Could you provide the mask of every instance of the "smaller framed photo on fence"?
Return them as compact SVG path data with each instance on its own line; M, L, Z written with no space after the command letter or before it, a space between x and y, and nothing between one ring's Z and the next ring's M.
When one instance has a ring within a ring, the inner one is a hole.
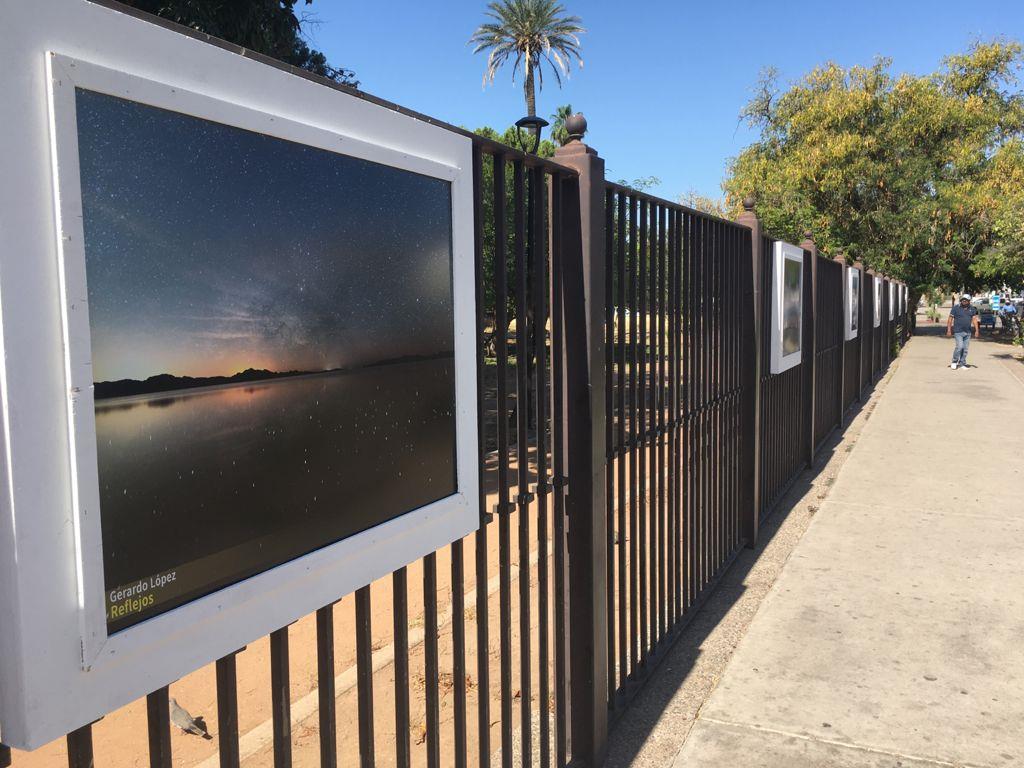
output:
M861 270L849 266L846 270L846 281L844 295L844 340L851 340L857 338L859 327L861 279Z
M882 291L882 278L876 275L873 279L873 327L880 327L882 316L881 303L883 294Z
M801 359L803 310L803 285L804 253L802 249L787 243L777 242L774 247L773 262L771 329L771 351L770 372L774 374L781 373L799 364Z
M888 293L889 297L888 312L888 318L890 321L894 320L896 312L896 284L892 282L888 282L889 289Z

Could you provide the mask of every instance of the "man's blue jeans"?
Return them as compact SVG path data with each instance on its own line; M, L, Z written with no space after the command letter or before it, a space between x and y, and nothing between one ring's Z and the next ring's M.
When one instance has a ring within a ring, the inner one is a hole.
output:
M952 359L952 363L962 366L966 364L967 355L971 336L970 332L956 332L953 334L955 345Z

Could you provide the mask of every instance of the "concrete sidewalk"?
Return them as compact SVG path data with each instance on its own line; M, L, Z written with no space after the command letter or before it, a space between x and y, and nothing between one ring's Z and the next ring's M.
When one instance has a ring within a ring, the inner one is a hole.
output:
M913 337L831 490L759 610L674 762L678 768L718 767L766 768L978 766L1024 766L1024 366L1013 359L1013 348L984 341L972 342L969 370L949 370L952 342L935 334ZM673 728L670 716L656 727Z

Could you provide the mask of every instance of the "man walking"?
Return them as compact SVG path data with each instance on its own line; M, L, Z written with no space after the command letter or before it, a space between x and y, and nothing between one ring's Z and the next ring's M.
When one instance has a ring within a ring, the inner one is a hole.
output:
M960 297L959 305L953 307L948 319L946 335L955 339L955 345L950 369L955 370L959 367L964 369L968 367L966 362L970 338L972 330L976 338L980 336L980 326L977 309L971 306L971 295L965 294Z

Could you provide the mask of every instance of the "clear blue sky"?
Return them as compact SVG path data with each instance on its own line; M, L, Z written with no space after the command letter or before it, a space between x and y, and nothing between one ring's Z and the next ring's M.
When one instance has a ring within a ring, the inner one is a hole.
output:
M877 54L892 57L895 71L924 74L936 70L943 56L965 49L973 40L1000 36L1024 41L1024 3L1020 0L864 0L852 3L814 2L688 2L681 0L563 0L569 11L580 16L588 32L582 39L584 64L561 89L548 77L538 100L538 113L546 117L565 102L586 115L590 126L587 140L606 159L609 179L659 176L658 194L673 199L691 189L717 197L727 162L754 138L738 121L738 113L749 98L761 67L776 66L784 83L829 59L845 66L870 63ZM502 130L525 113L521 87L511 85L511 72L503 72L489 88L481 88L484 55L474 56L466 41L483 18L484 0L445 0L441 3L418 0L315 0L311 7L322 24L312 31L312 42L336 65L353 67L367 92L470 129L487 124Z

